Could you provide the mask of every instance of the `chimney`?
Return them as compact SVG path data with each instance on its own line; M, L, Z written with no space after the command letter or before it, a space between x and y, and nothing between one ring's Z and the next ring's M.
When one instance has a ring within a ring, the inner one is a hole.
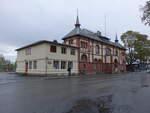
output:
M96 33L99 38L101 36L101 32L100 31L96 31L98 32Z
M53 40L53 42L58 43L57 40Z

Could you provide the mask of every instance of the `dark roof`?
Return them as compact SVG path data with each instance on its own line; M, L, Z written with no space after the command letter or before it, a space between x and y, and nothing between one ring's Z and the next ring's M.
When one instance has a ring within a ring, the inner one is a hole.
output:
M109 40L110 39L104 36L99 36L95 33L91 31L86 29L82 29L79 27L75 27L74 29L65 36L64 35L63 40L70 38L74 36L81 36L94 40L102 42L109 45L117 47L123 49L124 49L126 48L117 42L113 42Z
M30 47L35 46L40 44L47 43L58 45L65 46L69 47L78 48L78 47L68 45L56 42L49 41L45 40L42 40L38 41L34 43L27 45L17 49L15 50L17 51Z

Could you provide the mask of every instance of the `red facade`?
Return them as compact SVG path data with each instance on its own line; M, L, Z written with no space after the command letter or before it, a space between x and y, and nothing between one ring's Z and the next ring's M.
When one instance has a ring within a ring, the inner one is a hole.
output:
M84 37L83 37L77 36L79 37L74 37L64 40L64 43L69 44L69 41L72 40L73 40L74 43L70 44L76 46L80 48L78 51L78 58L79 64L78 62L79 72L82 73L101 73L103 72L108 73L121 72L125 72L126 70L125 62L123 62L121 65L120 62L119 62L122 57L124 61L125 58L124 59L125 55L124 54L125 52L126 51L119 48L116 48L121 51L117 57L117 59L113 60L113 57L115 57L114 52L113 46L110 46L103 43L91 40ZM113 49L112 54L109 56L103 54L105 50L104 51L103 46L107 47L107 46L111 49ZM102 54L98 55L95 55L94 50L95 46L93 45L99 45L102 47L98 49L100 49ZM100 59L96 59L93 57L98 56L102 57ZM107 57L111 58L109 63L107 63ZM83 43L83 41L86 41L86 43Z

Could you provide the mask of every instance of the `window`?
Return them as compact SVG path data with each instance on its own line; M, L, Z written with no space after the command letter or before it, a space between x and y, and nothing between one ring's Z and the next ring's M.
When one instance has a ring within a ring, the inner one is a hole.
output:
M72 70L73 66L73 62L72 61L68 61L68 68L71 68Z
M118 56L118 52L119 51L115 50L115 56Z
M87 48L87 42L85 42L81 41L81 48Z
M27 55L31 55L31 48L27 48L25 51L26 56Z
M70 41L69 39L69 44L73 44L73 39L71 39Z
M97 54L99 54L99 45L96 45L95 52Z
M98 62L102 63L102 60L100 59L99 58Z
M29 69L32 69L32 61L29 61Z
M95 64L97 61L96 57L94 60Z
M110 56L111 54L111 49L107 48L105 50L105 55Z
M54 61L53 63L53 67L56 69L59 69L59 61Z
M71 55L75 55L75 51L76 53L75 49L71 49Z
M125 51L121 52L122 56L125 56L125 52L123 52Z
M64 47L61 48L61 53L64 54L68 53L67 52L67 49Z
M66 69L66 61L61 61L61 69Z
M82 62L83 61L87 61L87 55L83 54L81 57Z
M33 69L37 69L37 61L33 61Z
M50 52L55 52L56 54L56 46L51 45L50 50Z

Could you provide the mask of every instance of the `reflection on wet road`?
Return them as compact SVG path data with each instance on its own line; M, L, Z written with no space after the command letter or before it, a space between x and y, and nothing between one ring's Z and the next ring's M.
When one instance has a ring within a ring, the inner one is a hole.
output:
M13 74L0 73L0 113L64 113L70 110L73 105L74 105L75 101L84 98L98 98L102 96L112 95L112 104L115 106L114 113L150 113L150 104L149 100L150 96L150 90L149 86L150 80L150 74L143 72L136 73L131 73L119 75L95 75L86 77L82 77L62 79L51 79L47 77L24 77Z

